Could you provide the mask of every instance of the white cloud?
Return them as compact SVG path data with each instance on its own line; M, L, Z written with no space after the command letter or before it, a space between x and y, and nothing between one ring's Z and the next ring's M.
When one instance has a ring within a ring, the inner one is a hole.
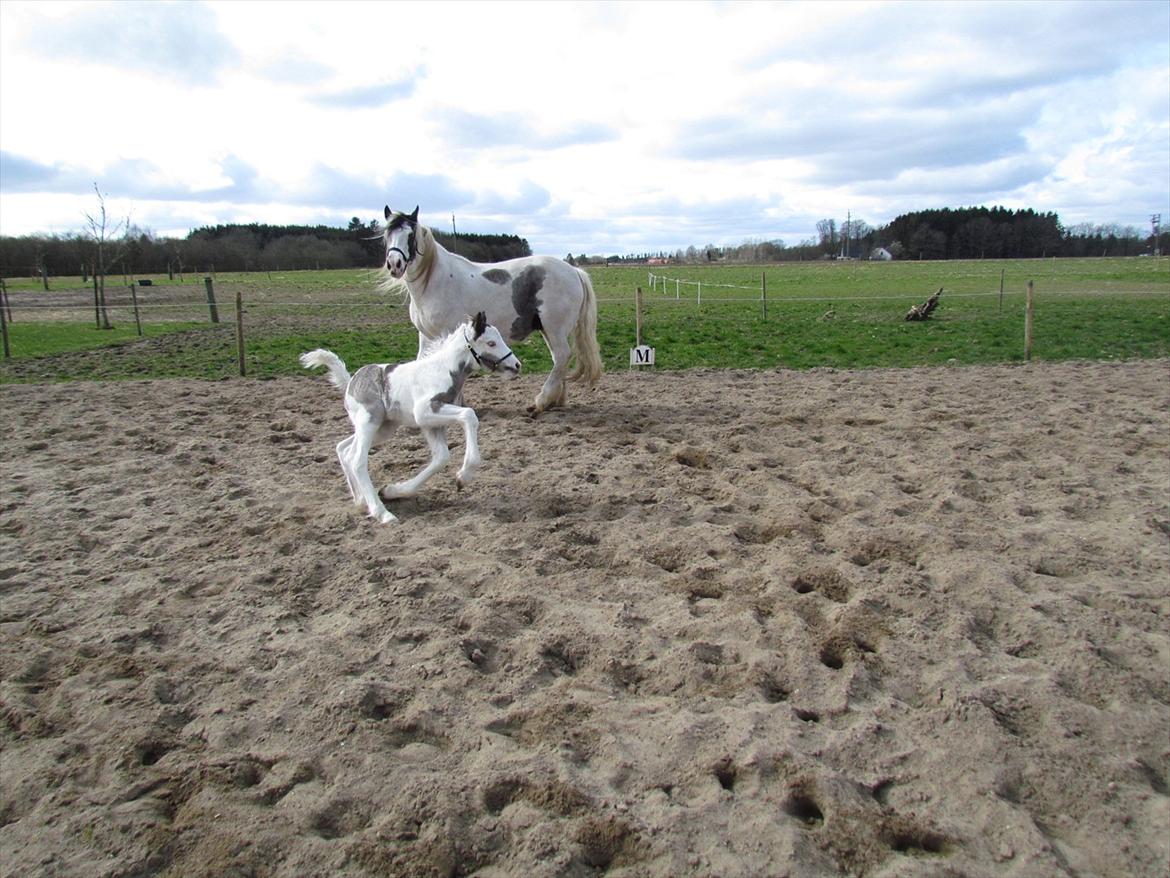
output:
M624 252L780 237L792 242L814 235L816 219L854 213L876 226L907 210L998 203L1060 213L1063 220L1142 224L1151 212L1170 214L1170 7L1163 3L797 3L264 3L34 3L6 0L0 11L0 234L72 230L92 199L92 183L134 208L135 220L165 234L184 234L194 223L335 221L380 217L383 203L420 212L444 229L455 212L462 231L516 231L542 252Z

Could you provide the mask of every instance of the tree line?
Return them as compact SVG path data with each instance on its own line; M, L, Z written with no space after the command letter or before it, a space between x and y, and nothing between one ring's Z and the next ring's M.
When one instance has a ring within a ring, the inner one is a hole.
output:
M355 216L346 227L249 224L220 225L196 229L183 238L162 237L128 224L123 235L101 239L91 230L84 233L46 236L0 237L0 277L93 275L99 246L103 244L108 254L103 256L104 271L115 273L169 275L214 271L262 271L380 267L385 256L380 224L376 219L364 224ZM515 235L461 233L456 236L431 229L435 237L446 249L478 262L492 262L532 254L528 241Z
M576 264L607 262L646 262L663 259L681 263L726 262L754 263L830 259L979 259L1108 256L1131 256L1170 252L1170 231L1160 231L1156 236L1131 226L1080 224L1065 229L1056 213L1039 213L1031 209L1011 210L1002 207L922 210L900 215L886 225L875 228L862 220L849 218L842 222L826 218L816 223L817 235L791 247L781 240L748 240L737 246L720 247L713 244L635 256L569 257Z
M1170 232L1146 233L1132 226L1081 224L1065 229L1056 213L981 207L914 211L876 228L859 219L823 219L816 224L816 235L791 246L780 240L747 240L737 246L706 246L631 255L593 256L568 254L565 259L573 264L672 262L685 263L722 262L757 263L885 256L896 259L948 259L1128 256L1170 251ZM380 267L384 254L379 221L364 223L354 216L346 227L251 224L217 225L196 229L183 238L160 237L127 223L119 236L99 240L94 228L78 234L14 237L0 236L0 277L92 275L99 250L104 244L100 272L180 275L208 271L260 271ZM451 234L432 229L434 237L447 249L479 263L532 255L528 241L515 235Z

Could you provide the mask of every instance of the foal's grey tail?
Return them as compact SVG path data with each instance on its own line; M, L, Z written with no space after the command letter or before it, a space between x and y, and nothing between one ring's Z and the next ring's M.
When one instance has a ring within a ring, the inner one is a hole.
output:
M333 352L323 349L318 349L305 353L300 356L300 362L307 369L322 366L328 368L328 379L337 389L345 390L351 377L343 361Z

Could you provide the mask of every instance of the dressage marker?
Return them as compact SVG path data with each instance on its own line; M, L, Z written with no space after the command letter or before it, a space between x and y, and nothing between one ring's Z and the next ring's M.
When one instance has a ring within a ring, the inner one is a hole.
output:
M590 385L602 375L602 364L596 335L597 317L596 297L588 274L556 257L530 256L489 264L476 263L445 250L435 239L428 228L418 223L418 207L409 215L385 207L386 290L405 290L409 296L409 314L420 338L420 354L428 342L454 330L466 314L482 312L510 343L519 343L536 330L542 334L552 356L553 366L531 409L537 413L565 403L565 380L581 380ZM572 356L576 355L576 369L566 376Z
M344 405L355 432L337 445L337 453L355 505L366 504L370 515L382 523L392 523L398 519L384 507L383 500L413 497L425 482L450 459L445 429L460 424L465 434L465 454L456 480L459 489L469 483L481 461L478 445L478 419L473 409L458 404L466 378L478 368L502 372L508 379L518 375L522 366L499 332L480 311L442 339L429 344L417 360L398 365L388 364L365 365L351 376L342 360L329 350L317 349L299 357L304 368L327 367L330 383L344 391ZM385 441L397 426L413 426L421 430L431 450L431 460L414 478L388 486L380 495L375 491L367 468L370 448Z

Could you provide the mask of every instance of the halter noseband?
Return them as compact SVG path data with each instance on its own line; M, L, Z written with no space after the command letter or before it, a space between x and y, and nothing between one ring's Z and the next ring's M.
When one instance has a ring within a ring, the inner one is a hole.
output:
M415 232L412 228L408 236L408 247L409 253L405 252L400 248L396 246L387 248L387 254L393 252L397 252L403 257L405 264L409 266L417 255L417 247L415 241Z
M479 366L488 368L490 371L494 372L505 362L510 358L515 358L514 352L509 349L508 354L500 358L494 358L487 354L480 354L475 351L470 340L465 337L467 347L473 358Z

